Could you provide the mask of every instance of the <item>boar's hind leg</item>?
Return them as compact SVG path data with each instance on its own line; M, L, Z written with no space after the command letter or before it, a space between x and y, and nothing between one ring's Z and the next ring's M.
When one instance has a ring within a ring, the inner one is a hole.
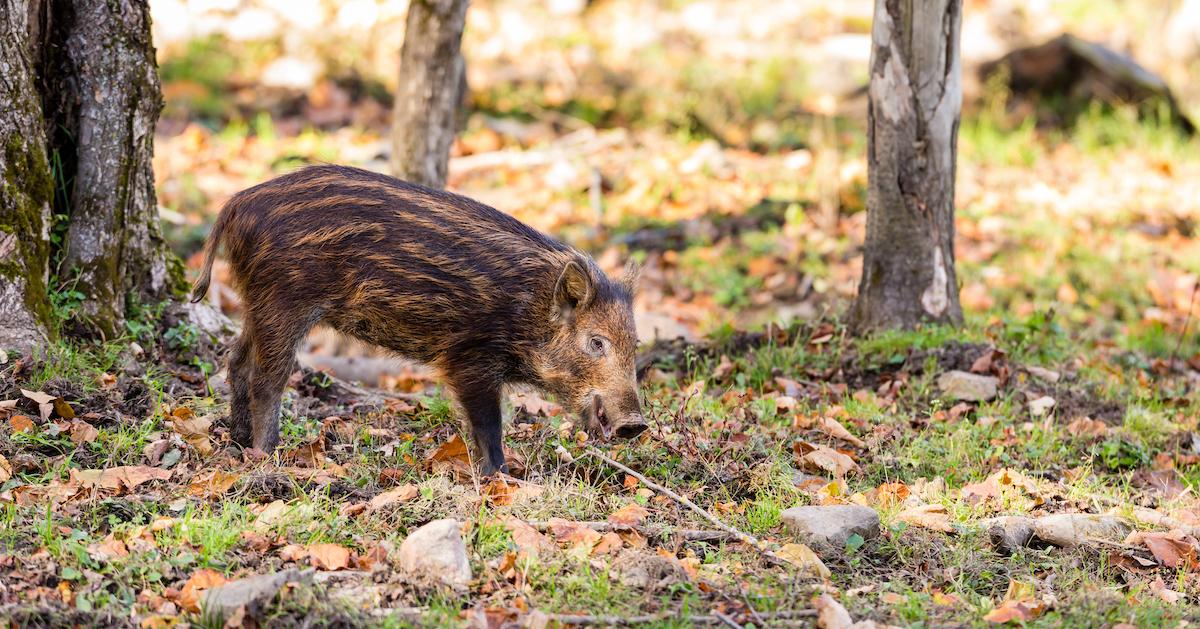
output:
M502 419L498 389L465 385L460 386L456 385L455 389L459 403L463 408L471 425L476 451L481 460L481 469L484 475L489 475L498 471L507 472L502 443Z
M231 391L230 428L233 441L243 447L252 446L251 417L251 383L253 372L251 356L253 342L248 325L233 346L228 367L228 380Z

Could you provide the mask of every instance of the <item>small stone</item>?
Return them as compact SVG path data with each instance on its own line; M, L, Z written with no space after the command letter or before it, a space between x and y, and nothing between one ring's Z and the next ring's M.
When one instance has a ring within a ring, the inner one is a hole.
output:
M1029 409L1032 414L1036 416L1042 416L1046 414L1056 405L1056 401L1053 397L1047 396L1042 396L1040 397L1029 401Z
M1051 383L1057 383L1061 377L1059 372L1041 367L1031 365L1024 368L1028 373L1041 380Z
M873 509L858 505L832 505L830 506L800 506L787 509L781 513L781 519L786 527L801 541L812 546L841 551L845 549L847 541L851 536L857 534L866 539L876 538L880 532L880 520L878 515Z
M938 377L937 385L944 395L955 400L974 402L988 401L996 397L999 383L996 377L969 373L964 371L955 370L943 373Z
M989 536L990 541L996 549L1005 554L1011 554L1020 548L1028 546L1034 535L1034 518L1022 516L1001 516L986 520L982 523Z
M207 612L220 614L222 618L230 616L239 608L245 608L245 612L252 617L256 617L263 607L272 601L281 588L289 582L301 581L303 575L298 569L290 569L281 572L254 576L230 582L206 591L202 607Z
M439 519L431 522L412 532L401 545L398 552L399 567L410 576L431 581L438 581L455 588L466 587L472 578L466 547L461 534L461 524L454 519Z
M1109 541L1122 541L1132 530L1132 526L1123 519L1111 516L1087 514L1055 514L1039 517L1034 522L1034 530L1036 537L1048 543L1062 547L1072 547L1086 542L1090 539L1099 539Z

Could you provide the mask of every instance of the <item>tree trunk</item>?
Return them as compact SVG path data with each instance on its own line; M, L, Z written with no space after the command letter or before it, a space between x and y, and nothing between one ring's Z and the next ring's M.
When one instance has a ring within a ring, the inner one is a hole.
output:
M873 29L868 116L868 214L863 269L857 298L849 316L855 331L897 328L910 329L923 322L960 323L962 318L954 265L954 193L957 136L961 106L961 67L959 49L962 0L876 0Z
M51 329L51 307L47 289L50 254L51 203L53 198L53 184L44 141L42 107L36 87L33 56L36 51L29 38L36 17L28 0L0 0L0 104L0 142L4 143L0 156L0 347L27 349L45 342Z
M408 10L405 37L401 52L400 79L395 104L393 134L393 170L398 178L432 187L444 187L449 153L456 131L456 121L465 83L465 64L460 53L460 47L468 0L412 0Z
M153 132L162 103L150 34L149 10L146 0L0 0L4 31L0 38L0 62L5 102L18 102L18 107L0 109L0 134L5 140L3 215L0 228L15 235L22 249L18 265L0 273L0 295L24 294L25 312L11 316L0 306L1 343L27 350L53 331L48 295L55 290L78 295L77 315L66 321L64 331L111 339L123 333L123 323L131 303L164 299L182 282L181 270L168 251L159 226L152 165Z

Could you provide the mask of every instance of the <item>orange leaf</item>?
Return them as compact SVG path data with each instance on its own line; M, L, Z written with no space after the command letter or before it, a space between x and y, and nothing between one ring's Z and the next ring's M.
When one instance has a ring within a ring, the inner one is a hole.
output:
M188 495L199 497L216 498L227 492L240 478L240 474L224 472L220 470L214 470L207 472L203 472L193 477L188 488Z
M406 502L414 499L420 494L418 489L415 485L409 484L401 486L377 495L369 500L367 504L367 512L373 512L398 502Z
M184 585L181 591L179 602L185 610L195 613L200 612L200 599L204 591L228 583L227 579L217 571L210 569L201 569L193 574Z
M35 425L29 417L24 415L15 415L9 418L10 425L14 433L22 432L27 430L32 431L35 427Z
M630 503L614 512L608 517L608 521L614 524L630 526L636 526L641 524L649 515L649 511L643 507L635 503Z
M334 571L344 569L350 566L351 550L337 544L327 543L311 544L306 547L311 565L320 570Z

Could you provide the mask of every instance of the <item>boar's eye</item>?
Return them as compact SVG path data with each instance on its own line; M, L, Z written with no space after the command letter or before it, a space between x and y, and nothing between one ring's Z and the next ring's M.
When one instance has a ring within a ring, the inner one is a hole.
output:
M588 340L586 348L588 353L593 356L604 356L607 352L607 340L600 336L591 336Z

